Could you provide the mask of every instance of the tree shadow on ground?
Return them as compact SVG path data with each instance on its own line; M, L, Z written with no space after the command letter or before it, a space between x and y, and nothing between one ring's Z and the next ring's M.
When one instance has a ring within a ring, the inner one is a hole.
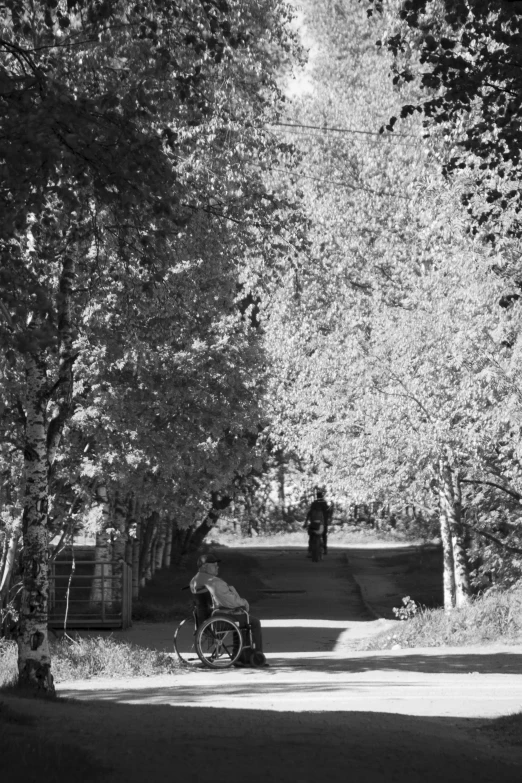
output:
M506 783L519 783L522 771L522 751L509 746L501 746L495 733L495 721L446 719L363 712L280 712L246 709L115 704L94 700L84 703L61 701L55 704L8 698L11 715L31 715L32 725L2 724L0 747L18 751L1 756L3 781L61 783L69 781L75 765L69 752L76 747L91 766L87 775L78 779L100 783L151 783L172 779L187 783L209 780L231 783L316 783L317 779L337 783L356 780L373 783L396 781L435 783L487 783L496 779ZM45 746L52 776L40 776L37 759L30 767L18 761L35 742ZM95 779L90 771L94 766L99 770Z
M513 653L504 652L482 653L442 653L424 654L416 652L398 655L366 654L362 657L344 658L327 657L323 658L294 658L277 660L277 653L273 658L273 664L285 669L291 669L358 673L376 671L407 671L411 672L456 674L477 672L481 674L522 674L522 653L513 651Z

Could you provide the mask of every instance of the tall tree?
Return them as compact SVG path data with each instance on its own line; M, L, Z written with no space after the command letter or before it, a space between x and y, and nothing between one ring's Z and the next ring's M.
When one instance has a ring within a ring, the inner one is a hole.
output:
M519 237L522 202L518 185L522 164L521 107L522 85L522 56L521 52L522 12L518 3L489 0L418 0L385 4L377 0L369 0L369 13L376 11L387 18L388 30L380 42L392 52L395 84L416 83L422 91L417 100L405 103L392 123L417 111L426 118L425 127L429 133L438 127L449 143L443 168L449 174L464 168L471 174L470 185L463 193L463 201L476 221L492 237L507 233Z
M151 321L147 300L164 284L189 326L200 317L197 298L184 301L182 290L176 291L176 276L186 264L199 282L206 277L221 284L223 265L227 268L223 286L214 290L219 322L232 302L234 285L255 286L264 259L281 255L271 252L272 239L282 231L283 206L264 186L259 163L277 156L277 146L263 127L279 98L274 72L291 45L284 27L288 12L277 0L257 3L235 2L93 2L85 0L63 4L9 0L4 9L0 48L2 209L5 220L0 238L1 339L11 378L22 380L15 396L23 417L24 478L23 547L24 590L19 648L20 683L52 692L47 634L47 534L49 486L63 447L64 430L81 401L103 388L103 377L78 375L83 388L75 386L75 368L102 361L104 356L125 363L126 342L140 337L139 320ZM173 338L181 352L196 336L183 340L179 333ZM220 237L220 252L210 248L210 236ZM266 238L261 252L252 250L261 238ZM234 256L223 257L225 240ZM200 256L202 235L206 251ZM151 349L151 335L143 342Z

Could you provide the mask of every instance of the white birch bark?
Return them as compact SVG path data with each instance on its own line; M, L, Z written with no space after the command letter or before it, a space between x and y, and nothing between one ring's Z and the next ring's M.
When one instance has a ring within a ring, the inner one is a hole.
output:
M26 395L25 404L26 420L24 465L25 487L22 523L23 538L22 565L23 585L21 607L20 630L18 637L18 661L19 685L28 689L54 694L48 634L48 593L49 589L48 572L48 475L46 406L47 378L45 363L39 356L26 353Z
M163 565L163 556L166 542L167 528L167 521L164 515L162 515L158 525L158 529L154 557L154 571L160 570Z
M5 558L0 578L0 607L3 605L9 591L18 545L22 529L22 521L21 517L11 532L6 544L6 549Z
M453 564L454 593L455 597L454 603L458 608L467 604L471 601L471 588L465 548L463 542L462 527L460 519L460 482L446 461L442 459L439 466L439 475L441 491L441 525L445 516L449 531ZM457 497L455 493L455 480L457 484Z
M451 526L452 534L452 542L454 561L456 596L456 603L457 607L465 606L471 602L472 595L467 554L464 542L464 534L461 516L461 492L460 475L456 470L453 474L454 508L454 520Z
M101 514L100 525L96 534L95 553L95 561L94 574L91 592L91 604L98 605L103 602L109 608L112 602L112 551L111 538L108 529L110 525L110 509L107 489L104 484L99 484L96 489L96 499L100 507Z
M146 575L146 580L149 581L151 580L156 570L156 553L158 542L158 524L157 524L154 531L152 543L151 548L151 552L149 560L149 567L148 571Z
M74 362L71 317L71 294L75 272L73 258L64 257L59 283L58 318L58 331L60 339L58 380L53 385L49 381L44 353L27 352L25 356L26 389L25 393L24 494L24 507L22 519L23 548L22 555L23 586L20 631L18 638L18 668L20 685L54 694L53 679L50 670L50 655L48 637L49 554L48 547L48 496L50 472L56 457L64 426L72 410L72 367ZM43 323L42 313L36 313L30 326L35 332ZM51 399L53 406L52 418L47 420L48 406Z
M170 568L171 564L172 539L173 535L173 522L171 518L167 518L167 522L166 539L164 551L163 556L163 568Z
M443 594L444 608L446 612L450 612L456 604L453 552L450 527L449 526L447 515L442 503L441 502L439 514L441 539L443 551Z

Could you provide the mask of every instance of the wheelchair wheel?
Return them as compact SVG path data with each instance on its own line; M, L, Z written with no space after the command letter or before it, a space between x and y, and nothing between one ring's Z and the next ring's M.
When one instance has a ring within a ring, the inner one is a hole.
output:
M179 623L174 634L173 643L175 652L182 663L191 666L201 663L196 651L195 640L196 635L195 622L192 614Z
M201 661L210 668L228 668L238 659L241 654L243 643L241 632L239 628L232 620L222 617L211 617L202 623L197 631L195 641L196 651Z

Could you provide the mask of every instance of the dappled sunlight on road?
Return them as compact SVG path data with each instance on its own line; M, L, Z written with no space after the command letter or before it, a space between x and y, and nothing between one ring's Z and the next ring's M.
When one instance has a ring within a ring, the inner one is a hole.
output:
M248 669L212 671L198 665L177 675L157 677L58 684L59 695L83 699L132 704L156 704L223 708L306 712L315 711L369 711L428 716L492 717L522 710L522 648L511 652L507 650L487 653L419 651L401 651L396 653L356 654L348 658L334 654L302 653L269 656L270 668L265 670Z
M360 641L395 627L397 620L375 619L367 610L351 574L346 550L335 550L321 563L312 565L304 550L267 552L251 549L244 552L230 551L223 553L223 573L252 600L252 613L262 620L264 648L271 667L265 670L245 669L208 670L195 657L195 664L168 676L58 683L59 694L89 701L96 699L107 703L221 708L226 712L247 708L256 712L341 712L347 714L361 711L423 716L492 717L522 710L522 647L440 648L363 652L356 649ZM120 636L140 646L172 652L172 636L177 623L141 623ZM193 627L188 625L187 650L193 646Z

